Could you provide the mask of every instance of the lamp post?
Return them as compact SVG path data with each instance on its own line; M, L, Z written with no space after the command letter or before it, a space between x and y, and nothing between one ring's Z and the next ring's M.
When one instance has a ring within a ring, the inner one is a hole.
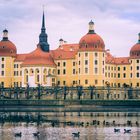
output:
M93 96L94 92L93 91L95 87L93 86L88 87L90 88L90 99L93 99Z
M80 100L81 99L82 91L82 86L78 86L77 88L78 94L78 99Z
M64 90L64 101L66 99L67 91L67 87L65 85Z
M29 84L27 84L26 93L26 99L29 99Z

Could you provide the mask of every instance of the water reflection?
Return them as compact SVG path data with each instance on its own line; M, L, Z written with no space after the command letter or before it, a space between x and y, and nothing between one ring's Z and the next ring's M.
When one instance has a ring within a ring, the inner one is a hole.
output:
M140 126L139 128L140 120L140 112L0 112L0 139L3 140L38 140L72 140L76 139L83 140L119 140L129 140L131 139L136 140L140 138ZM72 133L78 133L76 132L80 132L80 137L73 137ZM124 129L131 129L132 133L124 133ZM22 132L22 136L20 137L15 137L15 133L20 133L18 132ZM119 128L120 132L115 133L113 128ZM33 133L37 133L38 132L41 134L38 136L34 136Z

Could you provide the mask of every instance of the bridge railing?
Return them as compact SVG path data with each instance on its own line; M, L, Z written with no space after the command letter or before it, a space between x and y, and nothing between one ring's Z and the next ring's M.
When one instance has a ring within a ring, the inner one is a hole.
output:
M0 87L0 99L41 99L64 99L64 100L69 99L73 100L74 99L80 99L78 100L85 99L90 99L97 100L95 99L110 100L119 100L136 99L140 99L140 88L130 88L132 87L127 88L123 88L107 87L96 87L92 86L86 87L79 86L75 87L66 87L68 86L62 87L58 86L52 87L43 87L40 85L37 86L39 87L28 87L30 86L24 87L6 88Z

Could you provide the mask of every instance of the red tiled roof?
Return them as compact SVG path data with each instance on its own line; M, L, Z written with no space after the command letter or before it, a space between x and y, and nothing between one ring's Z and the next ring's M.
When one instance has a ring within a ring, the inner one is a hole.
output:
M22 66L35 65L45 65L52 66L56 66L56 64L55 64L53 59L50 53L48 52L43 52L40 47L39 45L33 52L29 53L25 59L22 64Z
M17 54L16 57L15 61L18 62L23 62L25 58L26 58L28 54Z
M0 56L10 56L15 57L17 52L16 46L10 41L8 40L6 41L0 41Z
M104 41L103 40L99 35L95 33L96 34L87 34L80 39L79 45L79 47L80 45L79 50L83 51L87 50L92 51L96 50L94 51L104 51L105 47Z
M114 57L108 52L106 52L106 63L109 64L123 65L126 64L126 65L131 63L129 61L130 57Z
M115 64L122 65L127 64L125 65L130 64L129 59L129 57L117 57L119 58L115 58Z
M140 43L135 44L131 49L130 52L130 57L133 58L140 58Z
M79 44L64 44L62 45L58 48L56 50L71 51L77 51L79 48Z
M77 52L78 51L69 51L57 50L53 50L51 51L52 57L56 60L61 60L70 59L74 59Z

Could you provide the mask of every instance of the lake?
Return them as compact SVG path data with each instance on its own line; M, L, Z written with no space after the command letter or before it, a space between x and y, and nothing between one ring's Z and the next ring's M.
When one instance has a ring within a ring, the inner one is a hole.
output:
M128 111L123 112L121 109L121 111L113 112L78 112L54 112L49 112L31 111L24 111L23 112L24 108L22 108L22 111L11 111L9 112L5 111L1 111L0 114L0 140L78 140L133 140L139 140L140 138L140 113L138 110L137 112L133 111L133 112L128 110ZM78 137L74 137L72 133L76 133L80 131L80 135L78 139ZM18 132L22 132L22 136L20 137L15 137L15 133L20 133ZM124 129L131 129L131 133L124 133ZM40 132L40 136L34 136L32 135L36 132ZM114 128L120 129L120 132L115 133Z

